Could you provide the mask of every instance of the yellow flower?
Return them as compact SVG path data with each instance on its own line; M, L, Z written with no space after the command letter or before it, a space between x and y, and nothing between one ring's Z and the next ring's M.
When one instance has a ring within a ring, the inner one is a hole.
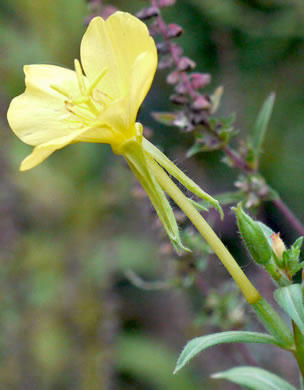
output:
M79 62L75 59L75 71L52 65L30 65L24 67L25 74L26 91L12 101L8 113L8 121L15 134L25 143L35 146L33 153L22 162L21 170L31 169L40 163L56 150L74 142L93 142L108 143L116 147L128 139L140 134L141 128L135 125L137 112L151 85L157 65L157 53L154 42L144 23L127 13L117 12L105 21L101 18L93 19L84 35L81 45L81 63L86 76L84 76Z
M176 247L182 247L175 217L164 192L167 189L159 184L153 172L161 166L178 180L188 189L220 210L219 203L203 191L152 144L143 137L141 124L136 122L137 113L151 85L157 66L157 50L145 24L135 17L127 13L117 12L105 21L99 17L93 19L83 37L81 44L81 63L75 59L75 71L52 65L30 65L24 67L26 89L23 94L12 100L8 112L8 120L13 132L24 142L35 147L32 152L22 163L20 170L28 170L41 163L55 151L75 142L93 142L110 144L115 154L122 154L148 194L171 240Z

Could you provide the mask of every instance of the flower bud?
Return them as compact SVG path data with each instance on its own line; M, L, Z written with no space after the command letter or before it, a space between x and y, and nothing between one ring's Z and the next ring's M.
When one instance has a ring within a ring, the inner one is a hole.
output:
M198 95L192 104L191 107L194 111L199 111L210 108L210 101L205 97L201 95L200 95L199 96Z
M284 243L280 237L280 233L273 233L270 237L272 240L272 248L275 254L279 260L282 260L283 258L283 253L285 252L286 248Z
M167 37L170 39L178 37L183 33L183 31L182 27L176 24L169 24L167 27Z
M166 42L158 42L156 45L157 50L159 54L167 54L169 50L168 45Z
M183 95L178 95L174 94L170 96L170 101L175 104L180 105L184 105L188 103L188 99L187 97Z
M177 84L174 89L177 94L182 95L186 94L187 92L187 85L183 82L181 82Z
M179 82L180 80L180 73L176 70L174 71L167 76L167 80L166 78L168 84L173 85Z
M233 209L236 214L239 230L247 248L254 261L259 264L264 265L268 264L272 257L272 251L270 245L259 224L243 211L241 203L239 203L238 207Z
M159 9L156 7L151 6L143 9L136 14L137 18L141 19L142 20L146 20L150 19L159 15Z
M211 77L209 74L199 73L192 73L190 76L190 78L193 88L197 89L202 88L203 88L210 83L211 79Z
M194 68L196 66L195 62L190 59L187 57L182 57L179 62L178 66L178 70L181 71L187 71Z
M177 57L179 57L183 54L183 50L178 44L174 43L171 43L171 50L175 53L173 54Z

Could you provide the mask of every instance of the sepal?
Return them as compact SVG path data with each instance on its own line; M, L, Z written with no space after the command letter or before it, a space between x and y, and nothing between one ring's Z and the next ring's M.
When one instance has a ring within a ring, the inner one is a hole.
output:
M239 203L237 208L232 208L236 214L239 230L249 252L255 262L261 265L266 265L270 262L272 255L272 250L266 237L259 223L255 221L247 214L243 210L241 203Z
M185 174L170 160L157 148L154 145L144 138L143 139L143 147L148 154L160 165L171 175L181 183L184 187L197 196L201 199L204 200L217 209L223 220L223 212L219 202L204 191L192 180Z
M120 148L120 152L126 160L129 166L147 193L164 227L176 251L184 250L189 251L189 249L184 246L181 241L178 226L173 211L169 203L163 190L151 172L149 165L151 163L145 154L141 142L142 137L138 137L124 143L124 145Z

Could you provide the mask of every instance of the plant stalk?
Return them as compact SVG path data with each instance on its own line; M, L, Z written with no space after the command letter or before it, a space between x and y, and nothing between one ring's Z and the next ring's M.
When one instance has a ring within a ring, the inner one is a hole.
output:
M254 304L258 302L261 297L257 290L248 279L238 264L213 230L192 204L190 201L174 183L157 163L149 165L154 175L161 186L188 217L219 258L237 284L249 304Z
M278 208L288 221L289 221L290 225L294 227L294 229L298 231L298 233L304 236L304 228L300 221L298 219L284 202L278 197L273 200L274 205Z

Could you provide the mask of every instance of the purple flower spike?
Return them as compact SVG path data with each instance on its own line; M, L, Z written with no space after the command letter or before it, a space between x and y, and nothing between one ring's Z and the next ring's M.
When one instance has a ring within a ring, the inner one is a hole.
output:
M203 88L211 82L211 78L210 74L202 73L193 73L190 75L190 79L193 87L195 89Z
M177 94L182 95L187 94L187 84L186 86L185 82L181 82L179 83L175 86L175 90Z
M187 57L182 57L179 62L178 66L178 70L183 72L186 71L193 69L196 65L194 61Z
M137 17L142 20L146 20L150 19L159 15L159 9L156 7L152 6L150 7L144 8L136 14Z
M167 83L173 85L179 82L180 80L180 73L176 70L174 71L167 76Z
M205 109L209 109L210 107L210 103L206 98L205 96L199 95L194 101L191 106L192 109L196 111L200 111Z
M175 104L179 105L183 105L187 104L189 100L188 99L186 96L182 95L171 95L170 97L170 101Z
M167 37L170 39L178 37L183 33L183 31L182 27L176 24L169 24L167 27Z

